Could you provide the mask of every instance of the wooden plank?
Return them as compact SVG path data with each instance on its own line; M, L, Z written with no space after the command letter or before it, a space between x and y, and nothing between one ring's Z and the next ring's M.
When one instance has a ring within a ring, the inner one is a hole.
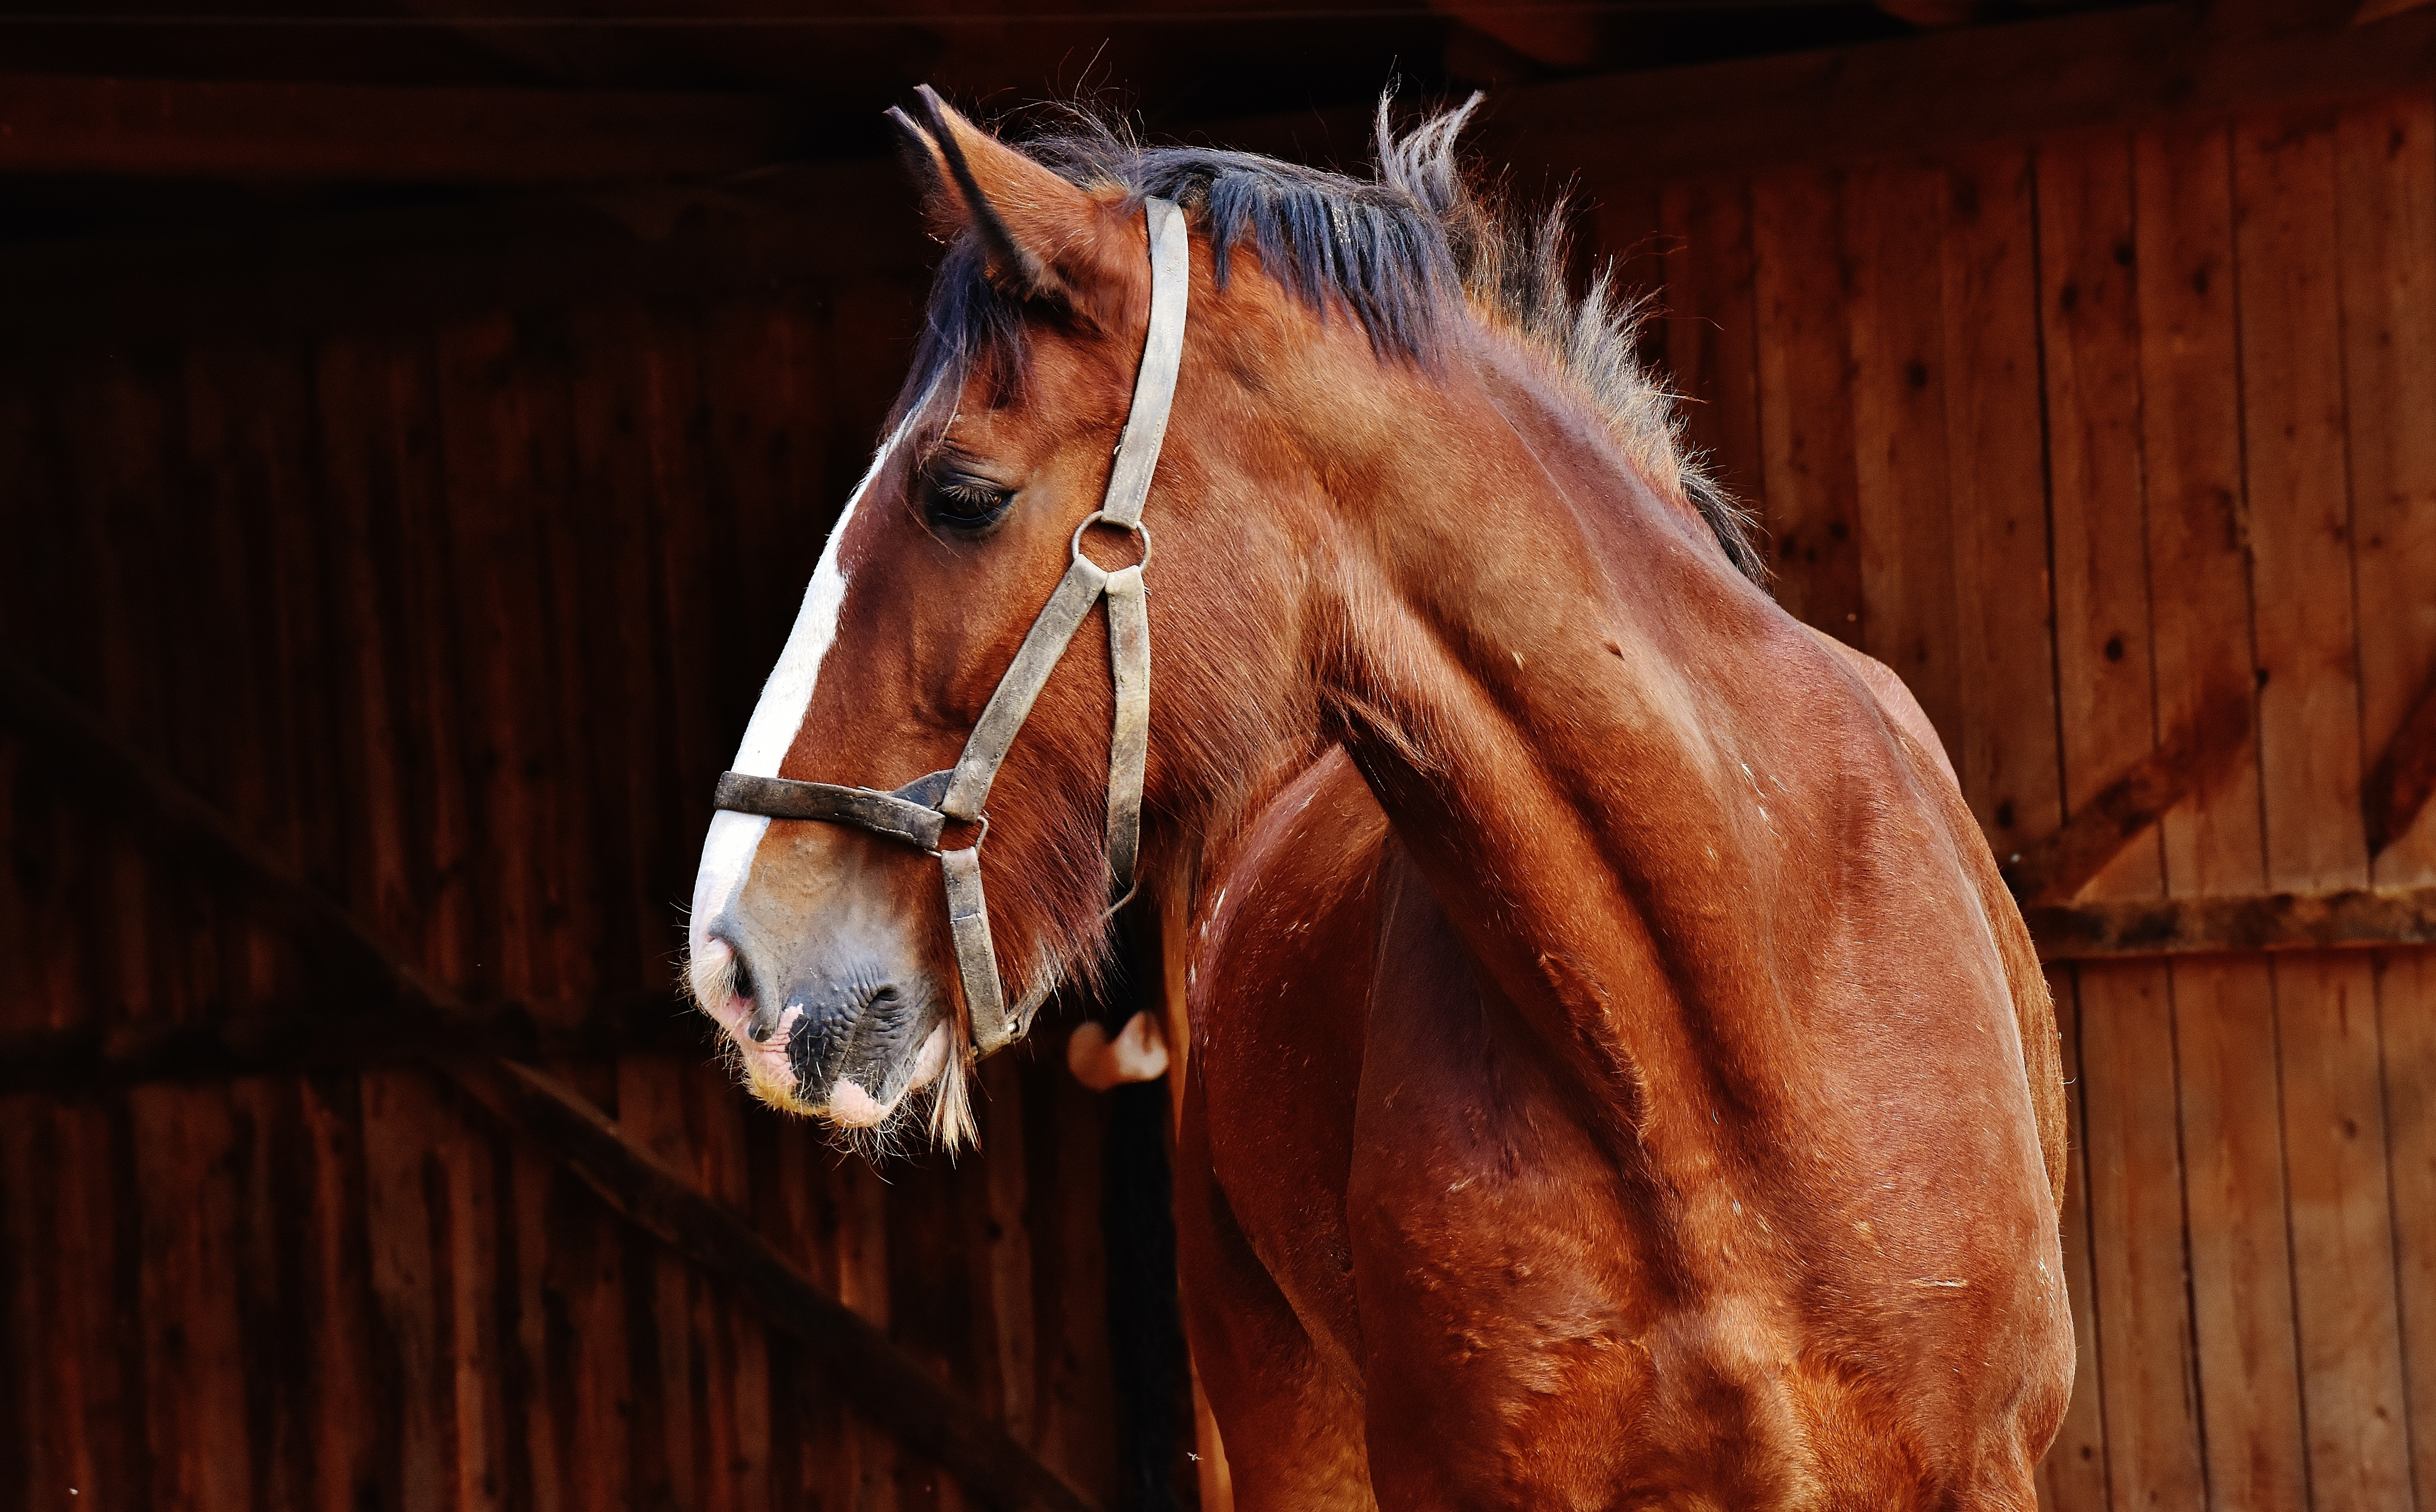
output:
M2233 131L2246 466L2254 576L2269 881L2279 889L2318 890L2365 885L2368 867L2358 799L2362 762L2343 435L2333 134L2323 125L2280 119L2246 122Z
M347 648L343 707L338 718L352 829L359 842L349 847L348 895L353 905L394 939L415 939L421 921L411 871L413 818L404 766L410 749L404 686L409 658L404 647L404 589L398 569L399 461L392 443L387 355L367 340L339 339L321 342L312 356L320 498L327 513L330 534L329 570L336 580L334 633Z
M2392 951L2377 957L2378 1024L2384 1051L2383 1081L2391 1156L2399 1304L2414 1486L2436 1486L2436 950Z
M379 1493L374 1451L375 1426L369 1346L373 1325L360 1106L352 1079L334 1077L298 1081L300 1146L293 1156L303 1166L304 1210L298 1217L305 1249L302 1270L311 1390L306 1413L313 1477L303 1504L321 1512L353 1512Z
M771 1505L772 1409L767 1330L760 1316L705 1278L695 1288L693 1328L708 1368L701 1396L705 1418L699 1429L706 1512L757 1512ZM695 1175L706 1195L736 1214L749 1216L754 1207L745 1100L717 1066L695 1063L685 1067L686 1112L693 1149Z
M189 505L160 523L155 552L186 565L165 585L173 597L163 607L182 632L152 652L165 665L172 701L165 717L181 737L181 770L249 832L261 836L292 863L303 864L290 778L299 755L292 715L266 707L261 689L274 680L304 686L309 677L287 678L279 626L288 608L280 580L276 493L252 432L279 425L265 412L285 408L276 391L266 391L253 353L221 348L184 352L180 396L183 434L172 443L192 484ZM274 938L226 899L195 899L210 913L209 965L198 960L191 992L231 1005L269 999L279 991L280 956Z
M640 312L622 304L585 307L569 316L574 485L590 503L588 526L579 536L579 574L569 592L581 604L588 639L583 652L583 707L606 712L588 731L597 792L595 856L618 877L614 895L605 883L597 895L604 909L616 904L604 948L621 975L654 982L666 971L668 912L660 878L682 875L683 864L664 831L665 795L676 783L666 756L668 655L653 578L657 569L652 492L654 476L644 408L646 380L634 357L648 342L650 326Z
M440 364L429 332L388 349L381 366L380 407L370 417L379 440L374 464L394 482L401 637L411 657L400 677L408 729L409 799L413 819L413 889L420 913L409 960L455 982L478 956L474 856L476 827L463 757L468 745L469 696L460 686L459 669L469 659L455 611L460 596L454 559L454 536L438 401Z
M1858 645L1900 675L1946 743L1958 739L1963 728L1957 593L1945 408L1946 348L1941 301L1924 296L1940 286L1947 175L1935 168L1905 165L1857 170L1845 180L1842 251L1848 273L1847 298L1863 621Z
M2087 1150L2093 1279L2100 1307L2099 1357L2108 1475L2114 1506L2200 1506L2205 1496L2196 1391L2194 1347L2183 1239L2182 1165L2175 1108L2175 1059L2165 968L2153 964L2091 962L2077 967Z
M237 1079L227 1089L234 1131L231 1158L235 1179L235 1298L243 1360L254 1503L295 1507L306 1500L312 1481L305 1419L309 1371L304 1269L305 1225L291 1199L302 1138L290 1085L261 1077Z
M2357 889L2325 894L2270 893L2026 906L2024 913L2044 960L2053 961L2378 947L2436 942L2436 888L2375 890Z
M2365 749L2383 753L2365 794L2374 880L2384 886L2436 883L2436 823L2427 802L2436 788L2436 436L2418 399L2436 385L2436 103L2423 91L2340 115L2336 129L2337 211L2347 455L2351 477L2352 549L2359 612L2359 687Z
M74 1315L63 1294L75 1288L79 1270L66 1256L80 1238L73 1209L58 1201L61 1173L52 1106L43 1100L21 1096L0 1099L0 1282L5 1282L6 1330L0 1332L0 1356L7 1369L6 1464L0 1468L12 1499L28 1507L61 1496L63 1488L99 1493L91 1455L82 1440L86 1404L78 1378L88 1361L73 1351Z
M2334 135L2323 122L2279 118L2244 121L2233 130L2246 474L2252 509L2265 830L2270 885L2288 888L2360 887L2369 876L2358 791L2362 766L2343 443ZM2292 1237L2298 1323L2312 1500L2318 1506L2396 1505L2409 1499L2392 1246L2369 962L2306 955L2277 965L2275 974Z
M883 1332L890 1325L891 1295L888 1258L888 1200L881 1178L861 1158L848 1155L838 1163L839 1224L836 1238L837 1298L866 1325ZM897 1512L900 1457L894 1443L858 1424L846 1437L846 1455L837 1471L851 1504L861 1512Z
M95 1105L11 1100L8 1143L0 1143L8 1236L21 1271L23 1332L12 1331L29 1414L26 1470L39 1480L26 1488L25 1505L58 1504L72 1488L75 1505L121 1512L154 1505L153 1458L146 1434L142 1343L135 1311L119 1300L137 1287L141 1247L113 1212L113 1183L132 1173L132 1158L111 1117Z
M96 705L155 750L165 744L159 720L164 704L148 652L157 641L154 598L137 575L146 564L112 546L114 539L141 539L151 525L150 509L165 491L158 471L164 460L162 395L143 383L127 359L114 355L70 377L62 420L114 438L118 443L98 457L78 458L80 495L74 504L83 528L78 560L90 563ZM92 841L98 855L95 879L102 895L90 899L81 933L87 956L85 992L99 984L119 1016L135 1021L164 1016L154 914L158 867L148 867L131 837L103 831ZM106 937L95 926L104 917L110 922Z
M2051 832L2063 819L2054 671L2050 644L2051 599L2038 331L2039 300L2030 165L2027 152L2000 148L1958 158L1948 169L1941 287L1945 339L1946 447L1955 534L1958 596L1957 650L1963 728L1948 746L1968 800L2000 857L2012 854L2020 841Z
M2164 882L2157 843L2125 844L2121 821L2106 809L2158 742L2148 582L2142 571L2144 518L2136 443L2138 328L2132 284L2131 161L2122 138L2094 137L2042 145L2035 154L2040 296L2050 474L2056 648L2064 798L2069 821L2106 843L2058 873L2106 898L2154 897ZM2110 1495L2116 1507L2201 1504L2205 1485L2184 1237L2171 995L2162 963L2089 962L2077 968L2082 1075L2088 1129L2093 1275L2100 1307L2098 1339Z
M2078 993L2072 967L2049 967L2045 975L2058 1020L2062 1067L2066 1085L2068 1171L2062 1224L2062 1251L2075 1325L2076 1355L2073 1393L2064 1419L2037 1473L2041 1512L2104 1512L2108 1505L2108 1480L2099 1347L2100 1300L2095 1293L2091 1249L2090 1190Z
M445 1292L441 1336L452 1451L452 1506L465 1512L497 1512L506 1505L508 1424L503 1395L504 1362L498 1309L500 1243L497 1156L490 1131L470 1127L457 1106L444 1106L439 1138L426 1158L438 1174L436 1254L441 1260Z
M1844 279L1839 256L1841 180L1833 173L1801 171L1760 180L1750 189L1757 316L1764 517L1773 539L1777 597L1785 609L1805 622L1857 645L1864 635L1857 522L1853 422L1850 393L1850 353L1842 316Z
M70 1484L56 1462L57 1438L49 1420L64 1404L41 1399L46 1364L40 1337L44 1326L39 1274L51 1239L39 1225L33 1146L48 1111L26 1097L0 1097L0 1485L18 1500L31 1505L44 1489Z
M693 1508L704 1507L708 1485L694 1438L700 1344L692 1325L696 1272L682 1256L664 1250L644 1258L644 1274L636 1278L642 1305L635 1310L641 1327L635 1337L635 1403L630 1418L636 1468L635 1496L640 1502ZM670 1167L683 1172L694 1163L683 1115L684 1080L680 1068L661 1057L630 1055L617 1061L618 1127L640 1147Z
M841 1219L837 1200L835 1166L809 1121L756 1113L757 1136L753 1142L757 1226L803 1275L832 1295L837 1292L835 1237ZM810 1504L834 1489L839 1467L847 1461L847 1436L858 1430L840 1397L812 1364L794 1351L782 1348L770 1352L773 1407L771 1486L774 1507Z
M2284 1218L2287 1201L2280 1123L2271 1116L2280 1097L2276 1061L2261 1048L2274 1044L2274 993L2265 965L2255 962L2219 959L2176 963L2172 971L2193 1305L2212 1504L2247 1507L2306 1506L2301 1398L2292 1316L2294 1279Z
M701 506L710 474L698 331L690 322L656 314L650 320L638 397L651 466L649 494L658 656L663 664L664 702L653 711L671 784L655 794L663 844L672 861L653 876L691 876L708 817L706 790L735 753L734 741L716 711L714 682L700 671L735 658L736 649L721 634L723 593L718 589L729 554Z
M983 1068L982 1231L974 1247L983 1268L995 1345L992 1365L997 1386L997 1415L1011 1435L1035 1450L1040 1446L1041 1420L1036 1399L1038 1346L1035 1316L1024 1108L1027 1064L1000 1055Z
M511 582L532 600L518 629L533 638L527 654L543 676L520 712L528 749L539 766L531 808L536 830L527 843L552 859L538 880L544 930L535 948L536 989L573 999L595 998L605 982L662 984L666 967L633 977L603 969L632 945L624 930L604 916L603 895L612 884L595 839L600 777L598 731L608 722L587 671L586 629L601 620L599 595L589 595L588 534L597 522L594 499L579 484L572 342L567 315L555 312L522 322L508 384L514 393L515 464L503 489L511 509L524 516L530 555ZM630 682L620 696L642 703L649 695Z
M973 1167L960 1160L951 1165L934 1154L890 1162L887 1211L891 1294L912 1305L893 1308L891 1336L896 1347L938 1382L993 1415L997 1404L989 1369L996 1351L986 1259L974 1245L986 1195ZM907 1453L898 1469L897 1490L900 1512L963 1512L962 1489L948 1484L934 1468Z
M469 957L448 974L452 983L481 996L526 996L541 988L551 951L540 809L548 801L539 779L547 756L534 728L533 689L548 686L529 572L534 557L527 473L531 446L531 394L515 380L521 354L514 322L502 314L464 322L438 333L439 440L464 673L467 743L460 756L473 791L474 852L470 859L478 931Z
M520 1145L510 1153L508 1171L512 1221L505 1238L510 1250L501 1260L514 1300L513 1328L508 1330L509 1372L506 1411L513 1428L509 1459L509 1486L513 1503L543 1512L564 1512L578 1505L570 1493L571 1473L562 1460L561 1446L571 1436L559 1399L565 1385L553 1370L555 1338L568 1328L563 1295L552 1287L548 1271L554 1184L571 1179L539 1151Z
M236 1304L239 1239L228 1093L223 1087L140 1089L130 1097L142 1226L141 1311L146 1343L145 1406L154 1462L154 1498L158 1504L235 1512L252 1505L252 1439L246 1419L246 1368Z
M1758 503L1762 490L1755 277L1748 185L1738 178L1669 183L1662 196L1666 366L1678 392L1683 395L1684 435L1690 450L1704 457L1714 476L1737 498Z
M559 1162L543 1184L546 1219L538 1258L545 1306L556 1309L548 1330L543 1379L551 1388L550 1419L558 1436L553 1447L565 1503L569 1508L621 1507L637 1503L635 1440L646 1426L636 1424L635 1372L650 1365L649 1337L637 1337L635 1261L648 1258L627 1231L604 1220L592 1205L582 1175Z
M790 111L784 101L738 96L386 86L331 83L0 76L0 172L216 179L251 182L307 180L521 184L724 175L792 156Z
M1051 1094L1031 1106L1035 1121L1028 1142L1035 1158L1029 1180L1043 1211L1053 1215L1035 1235L1035 1275L1042 1282L1043 1337L1058 1341L1044 1362L1040 1406L1044 1459L1109 1505L1122 1504L1126 1484L1121 1479L1110 1364L1105 1246L1100 1227L1105 1193L1105 1140L1109 1101L1065 1075L1050 1079Z
M2311 1498L2314 1507L2364 1509L2407 1506L2412 1498L2382 1076L2381 1053L2371 958L2361 955L2308 954L2277 958L2274 973L2293 1256Z
M2043 145L2036 155L2042 304L2052 500L2056 639L2067 808L2075 824L2103 816L2098 837L2118 852L2091 876L2096 855L2077 857L2051 883L2088 882L2103 896L2150 896L2162 887L2161 857L2155 842L2122 843L2126 826L2116 814L2090 815L2100 796L2126 797L2115 776L2153 751L2158 743L2138 442L2138 342L2130 150L2120 136L2098 136ZM2153 818L2153 807L2129 827L2136 835Z
M2220 699L2255 699L2250 580L2250 503L2241 466L2233 205L2227 136L2213 130L2141 134L2134 143L2142 373L2141 415L2161 721L2169 728ZM2266 886L2253 737L2251 756L2235 762L2217 790L2169 809L2163 822L2168 888L2179 895L2257 892Z
M2247 515L2240 455L2229 143L2221 130L2141 133L2133 143L2136 276L2140 316L2141 432L2160 719L2170 727L2201 720L2214 704L2236 707L2254 725ZM2305 1453L2281 1140L2276 1121L2260 1115L2279 1097L2274 1062L2258 1049L2272 1042L2272 984L2262 960L2176 961L2172 967L2196 1336L2210 1490L2219 1505L2293 1505L2306 1502ZM2167 892L2191 907L2211 896L2256 895L2266 887L2254 730L2245 730L2219 775L2167 808L2162 822ZM2193 935L2231 934L2199 923Z
M441 1505L453 1499L450 1473L451 1383L444 1370L442 1321L444 1254L435 1250L433 1199L426 1161L440 1131L430 1079L418 1069L370 1072L360 1082L366 1180L366 1209L370 1288L381 1327L381 1373L393 1382L395 1394L384 1425L383 1481L396 1488L402 1505Z

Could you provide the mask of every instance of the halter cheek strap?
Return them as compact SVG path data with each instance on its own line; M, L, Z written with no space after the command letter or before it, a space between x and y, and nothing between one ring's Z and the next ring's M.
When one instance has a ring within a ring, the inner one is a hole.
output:
M1144 201L1154 278L1149 328L1133 398L1101 505L1074 527L1069 569L1031 627L953 766L890 791L725 772L716 789L716 807L736 812L848 825L936 855L941 860L948 919L976 1054L985 1056L1021 1037L1038 1002L1030 999L1010 1015L997 967L980 867L989 790L1035 703L1094 604L1106 600L1114 694L1105 843L1113 885L1122 901L1135 887L1148 735L1150 677L1145 571L1152 553L1149 534L1140 518L1162 445L1177 380L1190 280L1190 249L1184 215L1173 202L1152 197ZM1108 572L1082 554L1081 538L1094 525L1129 530L1142 542L1141 562ZM938 844L949 819L983 826L970 847L942 851Z

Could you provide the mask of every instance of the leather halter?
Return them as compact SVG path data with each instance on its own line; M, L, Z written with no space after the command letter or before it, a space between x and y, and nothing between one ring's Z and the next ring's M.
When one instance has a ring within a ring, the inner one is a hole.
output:
M1023 1036L1035 1002L1010 1017L995 958L980 868L979 846L987 834L987 792L1035 701L1093 604L1106 597L1114 691L1106 827L1109 865L1120 902L1135 886L1148 734L1149 647L1144 572L1152 547L1140 516L1162 445L1177 378L1190 278L1189 240L1183 213L1170 200L1145 200L1153 278L1149 328L1131 406L1101 505L1076 524L1070 546L1071 563L993 692L955 765L890 791L726 772L718 781L716 808L747 814L845 824L940 857L951 933L977 1056L985 1056ZM1142 562L1112 571L1103 569L1081 553L1081 536L1094 524L1128 530L1142 541ZM981 825L972 845L954 851L938 848L949 820Z

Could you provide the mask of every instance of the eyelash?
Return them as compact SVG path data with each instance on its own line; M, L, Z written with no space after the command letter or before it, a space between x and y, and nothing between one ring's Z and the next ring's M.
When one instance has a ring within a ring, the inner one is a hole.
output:
M933 523L954 529L973 530L997 523L1011 504L1015 492L986 480L965 475L952 474L926 480L927 509Z

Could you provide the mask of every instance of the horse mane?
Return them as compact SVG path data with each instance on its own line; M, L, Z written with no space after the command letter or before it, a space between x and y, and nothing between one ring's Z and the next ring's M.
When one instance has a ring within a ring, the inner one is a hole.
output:
M1477 94L1461 107L1433 113L1399 136L1383 96L1376 117L1377 177L1366 180L1248 152L1186 146L1143 147L1103 117L1075 107L1064 112L1069 130L1023 144L1028 154L1085 190L1170 199L1200 220L1211 240L1215 281L1226 287L1234 248L1248 244L1287 288L1323 321L1339 308L1360 322L1380 360L1434 363L1443 352L1451 321L1467 319L1502 329L1543 356L1595 407L1645 480L1697 512L1736 570L1757 582L1766 578L1751 518L1685 445L1674 394L1641 362L1635 343L1646 304L1622 293L1603 268L1578 296L1569 287L1568 207L1561 201L1532 221L1509 217L1468 178L1454 152L1457 135L1483 99ZM983 248L969 235L951 245L938 275L897 422L919 395L959 392L965 374L986 370L1003 392L1020 389L1027 364L1023 303L987 279Z

